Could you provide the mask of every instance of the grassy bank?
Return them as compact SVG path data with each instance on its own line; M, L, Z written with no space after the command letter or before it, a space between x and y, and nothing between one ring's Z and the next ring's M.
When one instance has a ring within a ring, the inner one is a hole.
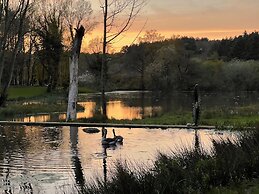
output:
M66 106L67 92L60 88L60 89L52 93L47 93L46 87L12 87L9 91L9 100L6 108L0 108L0 116L4 118L6 116L12 116L26 114L57 112L62 112L66 111ZM245 127L254 127L259 125L259 104L255 104L251 105L232 107L214 107L210 109L208 108L202 107L201 117L200 122L201 125L215 125L219 129L224 129L228 126L230 126L234 129L241 129ZM189 123L192 123L192 115L191 108L189 112L181 110L176 111L172 112L164 113L151 118L147 117L141 120L120 120L110 119L105 122L120 123L152 124L158 124L181 125ZM96 115L94 118L86 119L81 119L80 122L104 122L101 116ZM90 93L94 91L85 87L79 87L79 93ZM34 102L40 102L38 103L32 103Z
M253 115L223 115L219 112L215 112L213 116L214 117L206 117L206 112L202 114L199 124L202 125L207 125L216 126L217 129L237 129L239 130L245 128L253 128L259 125L259 116L255 114ZM170 125L184 125L188 123L193 123L192 114L189 112L172 113L174 112L170 113L166 113L159 116L153 117L148 117L143 119L125 120L108 119L106 122L115 123L121 123L142 124L147 124ZM103 120L101 116L97 116L93 118L84 119L80 119L80 122L103 122Z
M259 126L259 104L254 105L235 107L221 107L202 109L200 118L199 123L201 125L211 125L215 126L219 129L234 129L250 128L251 127L253 128ZM130 121L122 120L119 121L112 119L107 122L124 123L128 123L151 124L159 124L178 125L185 124L193 122L191 110L190 112L184 111L179 110L179 111L165 113L161 115L152 118L148 117L141 120L134 120Z
M199 124L204 125L213 125L220 129L240 129L250 127L254 128L259 125L259 103L254 102L250 104L236 104L226 105L224 104L216 106L215 105L211 106L207 104L201 107L201 114ZM110 119L105 122L120 123L148 124L155 124L178 125L183 125L189 123L193 123L192 114L192 107L188 110L181 108L175 109L171 107L169 112L158 112L155 116L151 117L146 117L142 119L128 120L122 120ZM103 120L101 116L96 115L95 118L84 119L80 121L87 122L102 122Z
M11 118L16 116L20 116L28 114L44 113L61 112L66 112L67 106L67 91L65 91L61 88L56 90L51 93L47 93L47 87L30 87L24 86L26 87L11 87L8 92L8 99L6 107L0 108L0 116L2 119ZM94 91L84 87L79 87L79 93L89 93ZM77 110L83 110L83 107L78 106Z
M45 87L11 87L8 91L8 100L16 100L30 98L38 97L46 94L47 92L47 88Z
M43 87L37 86L39 87L27 86L21 86L17 87L10 87L8 91L8 100L21 100L37 98L43 98L47 96L52 96L56 94L63 95L67 96L67 92L62 89L63 88L58 88L57 90L52 93L47 93L47 87ZM95 91L86 87L79 87L78 89L78 93L91 93L95 92Z
M228 140L218 141L213 140L213 146L211 154L209 154L202 149L197 143L192 150L184 149L178 154L173 153L168 155L160 154L154 164L154 166L149 169L143 167L138 170L130 169L126 164L118 163L114 172L110 179L106 182L99 180L96 184L88 185L82 193L98 193L102 194L117 193L133 194L178 193L215 193L240 189L245 188L245 184L248 180L248 183L254 182L253 190L258 191L257 181L259 177L259 132L258 130L254 132L246 133L246 136L242 136L239 140L233 141ZM235 187L235 185L240 185L240 187Z

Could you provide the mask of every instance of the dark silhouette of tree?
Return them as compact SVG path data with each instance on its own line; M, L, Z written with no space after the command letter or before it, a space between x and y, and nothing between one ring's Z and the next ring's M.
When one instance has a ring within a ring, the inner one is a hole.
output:
M47 78L47 83L48 87L47 91L50 92L56 88L58 83L59 72L59 68L61 55L63 51L63 46L62 42L63 34L62 17L62 13L60 9L58 9L58 4L54 3L49 5L49 7L44 9L43 4L37 9L41 9L41 12L39 12L37 18L36 16L37 23L35 26L35 31L38 36L40 45L39 43L38 49L41 50L41 54L44 55L40 58L42 64L48 75ZM42 4L46 3L47 2L42 2Z
M222 40L217 42L215 48L216 52L218 53L220 57L227 61L228 61L235 58L237 59L246 60L251 60L251 59L255 60L259 60L259 48L258 44L259 40L259 36L258 32L253 32L249 34L245 31L244 34L236 37L235 38L225 39Z
M10 28L5 32L15 32L14 46L12 52L12 58L8 67L8 74L6 78L6 79L2 85L1 91L0 102L0 106L5 106L5 101L6 103L8 93L8 89L11 83L13 76L16 59L18 55L22 48L22 43L24 36L26 32L24 31L25 27L25 21L27 17L28 11L29 13L30 4L30 0L20 0L18 4L16 9L17 10L13 12L14 14L11 21L8 20L9 14L10 12L9 1L6 1L5 8L4 7L5 11L6 22L8 21L12 23L16 28L11 29L11 25ZM5 39L5 37L3 37L3 46L8 46L8 44ZM5 52L3 48L1 56L4 57L4 52ZM17 26L15 25L18 24ZM8 35L7 33L6 36Z
M102 114L104 119L108 118L107 117L106 102L106 98L105 94L107 78L107 64L108 60L107 55L107 46L112 43L116 40L125 32L131 27L136 17L139 13L144 4L144 0L103 0L101 7L103 11L103 40L102 57L101 80L101 94Z

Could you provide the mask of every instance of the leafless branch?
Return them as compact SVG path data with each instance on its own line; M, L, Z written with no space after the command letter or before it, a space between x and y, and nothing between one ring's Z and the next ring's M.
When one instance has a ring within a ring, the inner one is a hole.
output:
M120 25L119 29L117 29L117 32L115 32L107 36L107 43L110 43L123 33L127 31L132 25L133 24L136 17L139 13L144 4L144 1L140 2L142 3L137 4L137 0L133 0L131 1L126 1L128 2L122 5L124 6L119 7L119 9L113 13L109 19L111 19L110 23L108 24L109 26L108 32L110 33L112 28L115 21L115 17L122 11L126 9L129 5L131 5L129 13L126 20L122 23Z

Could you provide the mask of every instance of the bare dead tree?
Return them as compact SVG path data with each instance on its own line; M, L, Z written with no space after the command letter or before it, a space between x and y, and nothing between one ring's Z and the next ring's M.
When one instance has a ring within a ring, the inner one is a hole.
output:
M79 29L76 29L76 33L74 38L72 52L71 56L70 69L70 80L69 91L68 100L67 115L66 120L68 121L72 120L76 120L77 117L76 116L77 113L76 108L77 103L78 87L78 64L81 47L83 37L84 37L85 32L85 28L82 26L81 25Z
M70 78L68 100L67 112L66 121L76 120L77 116L76 106L77 104L78 88L78 69L79 57L83 38L86 32L90 31L94 26L94 22L90 21L92 12L91 5L89 1L81 0L64 0L63 4L63 8L64 18L67 28L70 31L71 47L72 45L69 70ZM73 33L75 29L75 34Z
M103 41L103 39L102 38L97 36L97 37L94 38L90 40L87 46L87 50L89 53L100 54L102 53ZM106 49L108 53L113 53L114 51L114 49L111 44L108 44Z
M143 7L145 3L145 0L105 0L102 2L100 2L103 13L103 41L102 56L101 79L101 97L102 113L104 120L107 118L106 102L106 98L105 94L107 77L107 46L112 43L116 40L124 33L130 29L140 11Z
M142 43L149 42L147 43L159 42L165 40L165 37L161 35L161 34L156 31L158 30L147 30L144 35L144 36L138 38L138 42Z
M76 29L78 30L81 26L82 25L84 26L85 30L86 33L90 31L94 28L95 24L96 23L92 21L92 15L93 11L91 7L91 3L87 0L63 0L61 7L62 8L65 24L70 34L70 39L71 44L73 40L75 36L74 32L76 32L75 28Z

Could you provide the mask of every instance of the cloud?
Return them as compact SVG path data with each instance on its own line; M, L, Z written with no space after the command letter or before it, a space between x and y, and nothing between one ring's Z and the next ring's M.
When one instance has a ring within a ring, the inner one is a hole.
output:
M259 1L257 0L213 0L166 0L160 1L150 0L149 9L152 11L147 12L147 16L151 22L149 22L147 26L159 30L190 30L227 29L259 29L259 23L257 19L259 17L259 13L257 9L259 5Z
M223 0L219 0L213 3L207 0L174 0L172 1L168 0L160 1L150 0L150 2L149 7L152 13L158 14L162 12L160 11L167 12L173 14L180 14L194 13L202 11L216 10L223 9L230 3L226 4L223 4L219 2Z
M118 48L122 45L131 43L142 28L147 18L148 20L145 30L155 29L162 34L168 37L171 35L184 35L198 37L208 37L213 39L216 38L218 39L233 36L240 34L246 30L249 31L259 30L259 21L258 23L259 13L258 9L259 5L259 0L149 0L148 5L141 11L140 15L136 20L130 31L126 33L126 37L118 43ZM93 3L93 9L98 13L97 17L101 17L101 12L100 5L98 0L91 0ZM93 32L92 36L102 33L102 27L101 25L95 30L98 32Z
M162 11L164 11L168 12L172 14L182 14L202 12L213 11L231 11L231 12L235 11L235 9L239 10L241 8L246 8L249 14L249 9L256 10L259 5L259 1L257 0L159 0L161 1L153 0L149 0L149 3L147 9L151 10L150 11L150 12L158 14Z

